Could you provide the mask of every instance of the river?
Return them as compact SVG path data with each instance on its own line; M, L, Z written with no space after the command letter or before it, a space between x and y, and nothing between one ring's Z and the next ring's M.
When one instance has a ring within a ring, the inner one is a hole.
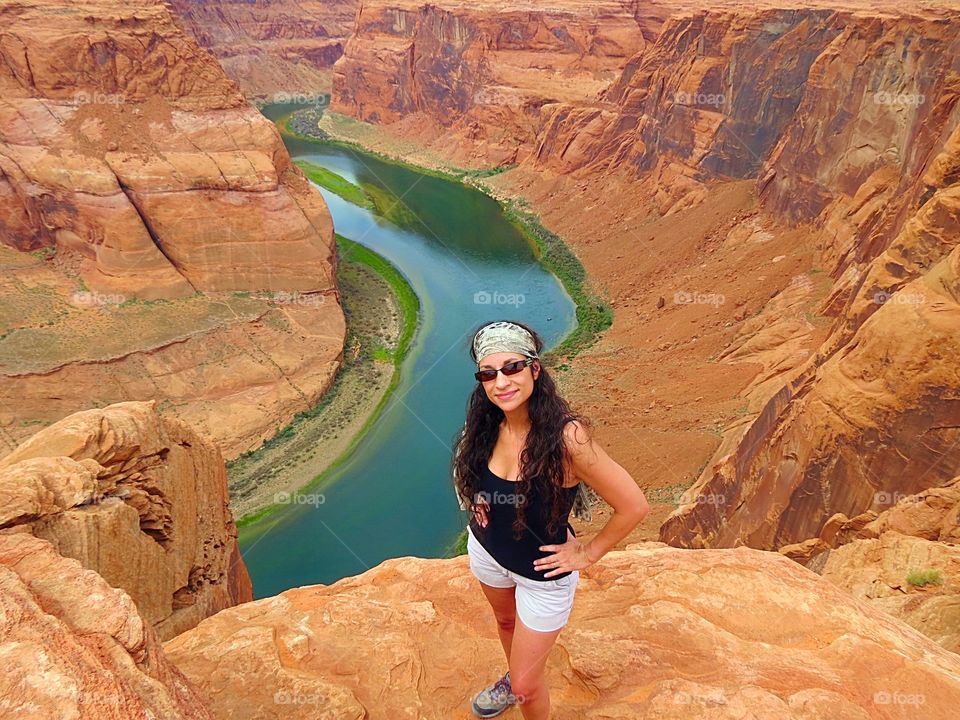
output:
M256 598L271 596L292 587L318 583L330 584L341 578L362 573L386 559L400 556L443 557L464 527L467 517L459 510L449 472L451 442L464 420L466 400L475 383L468 347L472 329L484 321L504 318L525 321L541 333L549 350L575 326L575 306L556 277L542 267L522 234L504 217L498 202L470 186L416 171L340 145L283 136L291 156L325 167L357 184L369 184L396 195L406 207L397 226L322 189L337 232L372 249L389 259L405 276L421 300L420 325L401 370L401 379L380 415L356 445L349 458L334 469L321 484L304 491L303 502L290 504L240 531L241 552L252 577ZM274 105L263 108L264 115L276 121L291 111L291 106Z

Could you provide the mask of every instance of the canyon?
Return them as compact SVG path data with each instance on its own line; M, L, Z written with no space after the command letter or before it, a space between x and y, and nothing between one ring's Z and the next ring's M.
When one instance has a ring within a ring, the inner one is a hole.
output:
M960 517L960 49L957 11L947 3L838 2L668 3L554 1L547 3L377 0L350 5L303 3L311 20L300 22L296 3L206 3L87 0L64 9L40 0L18 0L0 9L0 176L4 314L0 427L8 455L0 461L0 637L17 670L2 679L0 715L30 708L77 717L468 717L469 700L503 661L495 626L465 559L395 558L333 584L301 587L255 602L236 541L223 461L258 443L325 393L342 355L344 324L334 280L333 228L325 204L291 163L277 132L242 97L306 91L330 78L334 112L378 126L364 143L381 152L439 168L496 169L476 181L497 198L524 202L572 246L614 313L613 325L558 376L565 394L595 422L598 439L644 488L655 511L616 549L583 573L574 612L547 665L559 718L842 718L949 717L960 698L958 536ZM917 568L940 568L947 582L925 585L907 580ZM611 514L600 506L577 534L596 532Z
M960 468L957 380L960 205L957 13L944 3L925 3L905 12L892 4L810 3L803 9L770 4L660 7L657 33L633 38L635 53L602 91L575 93L576 75L565 66L567 85L558 90L532 39L526 53L508 52L490 34L511 12L451 1L413 11L406 2L370 2L334 76L334 110L379 124L380 136L367 132L361 140L383 152L429 164L506 169L481 181L496 196L529 201L548 227L570 241L615 308L614 324L598 344L572 360L571 396L589 416L600 419L599 437L655 501L654 513L632 536L690 548L747 546L780 552L829 576L955 649L956 588L911 588L903 581L911 563L950 567L953 540L907 526L888 537L863 525L951 486ZM518 34L540 39L531 28L561 26L542 5ZM425 45L457 73L437 72L420 49ZM598 530L610 515L603 507L585 532ZM594 16L582 12L578 20L593 28ZM447 93L468 101L442 103Z
M958 47L953 30L958 15L944 3L925 3L906 13L893 4L811 3L804 10L760 2L754 8L656 5L656 20L629 22L629 5L604 5L578 19L601 37L608 14L632 31L621 43L581 42L574 57L537 52L578 20L557 17L563 2L528 11L528 25L510 25L514 12L454 1L421 8L386 0L367 4L334 75L334 110L382 124L384 152L394 140L420 140L433 162L504 165L508 170L482 180L495 194L528 199L550 228L572 243L592 276L607 289L615 310L614 325L598 344L572 362L585 410L604 419L603 438L655 489L666 468L682 468L683 497L660 531L660 539L677 546L777 548L811 538L834 513L853 515L879 507L874 496L913 493L949 483L959 466L956 389L958 186ZM597 93L576 78L620 63L623 68ZM490 31L503 24L529 40L521 51ZM614 47L606 66L586 49ZM548 81L547 57L557 57L555 83ZM438 141L420 133L424 127L441 128ZM683 437L698 445L694 465ZM523 102L510 102L504 87L514 88ZM610 371L625 354L632 367ZM426 54L445 60L435 69Z

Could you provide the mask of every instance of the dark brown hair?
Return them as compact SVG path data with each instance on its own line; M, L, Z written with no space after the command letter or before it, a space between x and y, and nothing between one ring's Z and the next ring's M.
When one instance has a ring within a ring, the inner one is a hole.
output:
M558 532L564 480L564 461L569 460L570 454L563 437L563 428L570 417L589 427L589 421L572 411L566 400L559 395L553 379L540 359L540 372L534 383L528 406L531 426L520 456L520 474L517 491L524 501L516 506L516 516L513 524L514 538L519 540L523 531L526 504L532 482L550 507L548 531L552 536ZM497 405L490 401L482 384L478 382L467 402L465 425L455 440L451 466L457 493L470 508L479 486L478 480L495 446L504 413ZM543 339L524 323L510 321L527 330L534 339L537 355L541 354ZM473 338L484 322L470 337L470 356L477 362L472 345Z

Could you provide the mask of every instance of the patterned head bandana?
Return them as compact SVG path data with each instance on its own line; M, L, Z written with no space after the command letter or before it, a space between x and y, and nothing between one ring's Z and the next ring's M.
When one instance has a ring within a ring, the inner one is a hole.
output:
M531 334L524 328L514 323L507 321L498 321L487 324L477 331L472 346L476 363L488 355L499 352L515 352L533 358L538 358L535 341Z

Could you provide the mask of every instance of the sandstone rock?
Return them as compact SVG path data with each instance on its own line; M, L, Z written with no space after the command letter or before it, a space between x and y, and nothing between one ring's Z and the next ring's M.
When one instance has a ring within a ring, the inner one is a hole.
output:
M942 389L955 387L955 358L960 356L960 247L921 277L906 285L903 292L920 302L890 302L881 306L836 353L813 358L799 377L776 394L740 439L736 449L707 468L692 492L724 496L724 504L689 503L678 508L661 527L661 539L670 543L697 547L741 544L772 549L818 535L825 520L838 511L850 517L881 506L885 494L909 494L944 485L954 478L960 459L957 443L957 399Z
M0 46L0 246L0 297L9 310L0 328L0 443L9 451L36 429L82 409L134 399L157 398L164 412L181 418L218 443L230 459L260 444L322 398L340 364L345 325L335 284L335 245L331 219L323 199L292 164L274 125L249 105L212 57L178 28L167 5L157 0L84 0L70 5L44 0L16 0L0 7L3 36ZM297 302L248 301L246 290L297 298ZM24 253L37 250L57 251L45 262ZM172 301L139 307L135 300Z
M381 0L363 3L342 58L334 68L333 110L375 123L390 124L401 120L407 135L432 145L439 153L459 162L476 164L481 157L488 164L517 163L529 154L543 121L557 102L579 102L603 90L608 73L617 71L658 29L666 10L658 5L643 7L621 0L586 3L561 0L546 4L524 3L507 8L500 2L451 0L426 5L418 0Z
M697 481L694 492L724 495L724 505L683 505L663 524L661 540L698 547L743 544L774 549L820 535L824 521L836 513L851 517L889 505L883 497L911 494L949 484L960 464L956 359L960 354L960 247L957 243L960 215L957 192L958 135L955 131L929 160L924 177L925 199L911 215L885 251L843 283L847 288L844 310L821 347L770 400L731 450L728 444Z
M868 262L878 255L929 196L930 188L924 178L931 160L958 125L954 108L960 81L956 73L960 52L952 41L955 8L945 16L876 18L854 15L813 63L796 116L804 121L789 124L763 166L761 184L764 205L783 219L822 223L823 266L835 276L852 263Z
M960 653L960 546L905 535L889 530L875 539L854 540L836 549L828 550L813 560L822 576L848 591L855 597L866 601L915 628L948 650ZM943 582L914 587L908 580L909 573L923 570L939 570Z
M60 4L43 0L19 0L0 9L7 40L1 50L0 89L6 101L0 111L0 197L6 198L0 218L10 230L1 241L22 251L52 246L82 255L82 276L90 290L146 298L172 298L210 289L333 291L333 228L323 200L291 164L274 126L247 103L213 58L177 27L165 3L150 0L119 3L108 0L84 0L64 13Z
M960 659L914 630L784 557L750 549L690 551L649 543L610 553L581 576L572 617L546 662L555 718L796 718L896 718L906 711L929 717L949 717L960 697ZM302 587L219 613L164 645L169 657L210 696L214 712L219 718L470 718L470 697L506 669L493 617L464 556L449 560L391 559L361 575L327 586Z
M330 69L342 54L344 41L351 31L359 0L271 0L267 2L250 3L245 0L218 0L199 3L188 0L170 0L171 6L200 45L215 55L229 77L236 81L248 97L280 98L301 96L308 98L330 90Z
M203 696L165 656L150 623L144 621L126 592L111 587L95 572L82 568L77 561L61 557L48 542L25 534L0 534L0 652L5 670L0 677L0 718L71 718L92 720L150 718L205 720L213 717Z
M0 461L0 534L29 533L50 542L61 554L98 573L113 586L125 590L162 639L171 637L220 610L252 599L252 587L236 541L236 528L229 510L225 466L219 450L183 423L157 415L153 401L120 403L106 408L77 413L39 432Z

